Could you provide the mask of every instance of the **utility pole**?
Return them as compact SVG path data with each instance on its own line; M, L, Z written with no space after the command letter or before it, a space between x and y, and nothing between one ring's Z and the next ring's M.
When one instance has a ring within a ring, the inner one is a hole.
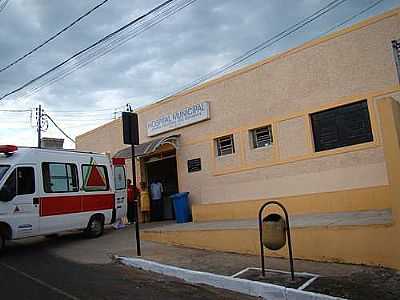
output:
M42 122L42 109L40 104L38 109L36 113L37 119L37 124L38 142L38 148L41 148L41 140Z
M36 110L37 131L38 143L38 148L41 148L42 146L41 140L42 138L42 132L46 131L48 128L47 114L44 113L44 110L43 110L41 105L39 105L39 106Z

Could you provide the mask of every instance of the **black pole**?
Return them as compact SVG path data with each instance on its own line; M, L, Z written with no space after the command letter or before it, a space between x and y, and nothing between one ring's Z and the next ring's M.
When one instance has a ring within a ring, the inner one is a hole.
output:
M41 148L41 134L42 128L41 130L42 122L42 110L41 105L39 105L37 122L38 139L38 148Z
M288 240L289 259L290 263L291 275L292 280L294 280L294 275L293 260L292 249L290 232L290 228L289 219L287 211L285 207L279 203L277 204L281 207L284 212L286 220L286 224L287 228L286 228Z
M262 240L262 212L265 206L262 206L262 207L259 211L258 219L259 223L259 230L260 248L261 262L262 272L262 276L265 277L265 265L264 250L264 246Z
M139 207L137 199L133 200L136 202L135 209L135 226L136 242L137 252L137 256L141 256L140 234L139 227L139 215L138 211ZM132 166L132 182L134 186L134 190L136 191L136 175L135 156L135 151L134 146L135 145L131 144L131 148Z

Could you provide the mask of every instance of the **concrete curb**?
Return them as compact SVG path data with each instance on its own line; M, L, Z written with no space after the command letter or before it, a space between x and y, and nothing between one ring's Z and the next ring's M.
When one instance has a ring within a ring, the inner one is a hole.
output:
M142 259L117 256L115 258L125 265L181 279L189 283L196 284L204 284L219 288L225 289L244 294L270 300L335 300L344 299L342 298L336 297L284 287L276 285L248 280L210 273L190 270Z

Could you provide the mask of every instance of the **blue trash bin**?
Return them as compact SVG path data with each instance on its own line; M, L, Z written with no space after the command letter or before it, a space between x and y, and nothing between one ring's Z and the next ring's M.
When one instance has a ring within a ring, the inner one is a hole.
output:
M182 192L180 193L174 194L170 196L170 197L173 202L175 212L176 220L177 223L182 223L189 222L191 221L191 217L189 205L189 201L188 197L189 193L187 192Z

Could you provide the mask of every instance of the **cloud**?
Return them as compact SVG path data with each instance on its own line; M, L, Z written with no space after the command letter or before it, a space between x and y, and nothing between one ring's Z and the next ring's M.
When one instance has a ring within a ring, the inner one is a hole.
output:
M239 55L330 2L329 0L276 1L254 0L243 1L237 0L199 0L190 6L97 61L33 95L19 99L11 97L0 103L0 109L32 109L40 103L69 134L74 136L112 119L115 109L93 113L88 112L106 108L122 108L128 101L138 107L157 100ZM0 74L0 92L6 92L35 77L66 58L159 4L159 0L136 1L124 0L110 1L61 37L16 66ZM12 0L0 15L0 67L25 53L101 1L49 1ZM372 0L348 1L325 17L271 48L263 51L248 61L250 63L313 38L335 24L371 4ZM35 131L30 127L29 116L24 115L7 122L8 115L0 112L0 143L11 141L18 144L35 145ZM362 18L377 14L400 4L400 0L387 0ZM51 125L46 135L57 137L62 135ZM61 113L62 110L74 110L82 113ZM74 146L68 142L69 147Z

